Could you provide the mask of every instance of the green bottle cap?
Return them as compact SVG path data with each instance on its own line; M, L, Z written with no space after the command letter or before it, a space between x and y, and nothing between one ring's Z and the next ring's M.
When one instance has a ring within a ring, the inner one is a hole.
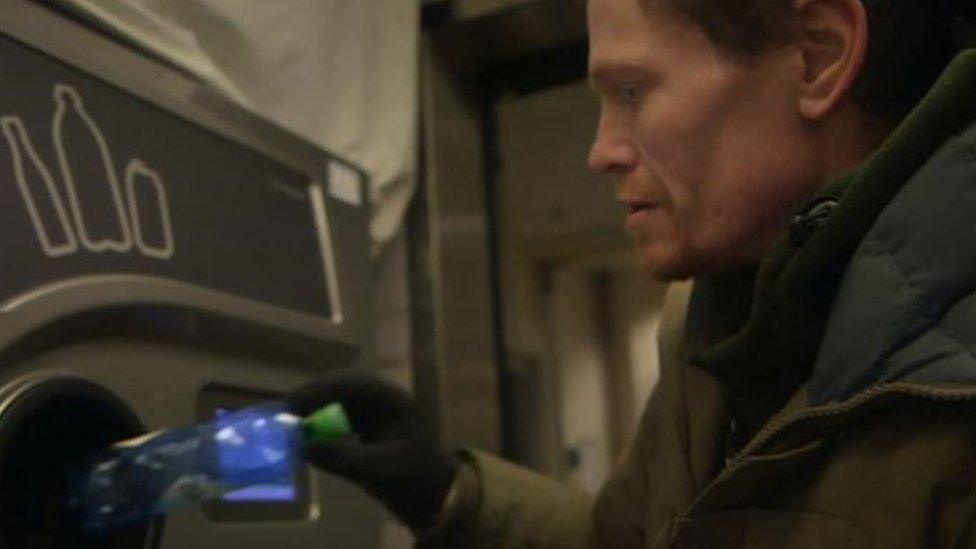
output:
M306 417L302 422L305 441L329 442L338 440L348 437L352 434L352 428L344 409L340 403L332 403L321 408Z

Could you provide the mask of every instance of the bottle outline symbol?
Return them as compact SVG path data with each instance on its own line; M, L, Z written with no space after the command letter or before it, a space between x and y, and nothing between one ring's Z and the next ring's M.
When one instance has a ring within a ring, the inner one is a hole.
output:
M49 170L37 152L21 119L15 116L2 116L0 120L0 126L5 137L12 157L15 179L42 249L47 256L54 258L72 254L78 250L78 243L60 193ZM49 234L47 224L41 214L33 195L33 184L27 174L24 156L29 160L34 172L41 180L47 192L63 233L64 244L53 244Z
M175 243L173 235L167 193L162 179L157 172L149 168L144 161L138 158L133 158L127 165L125 175L127 193L135 244L143 255L163 260L171 259L175 251ZM155 247L145 242L142 229L135 184L140 181L147 181L155 191L164 244L162 247Z
M99 127L85 109L81 97L73 87L59 83L54 85L53 95L57 107L52 122L52 138L76 226L78 238L85 248L96 253L111 251L122 253L129 251L132 247L132 236L116 172L108 145ZM122 236L121 241L107 238L96 241L88 234L84 215L64 141L63 130L64 122L70 112L79 118L90 134L100 154L105 176L112 196L119 226Z

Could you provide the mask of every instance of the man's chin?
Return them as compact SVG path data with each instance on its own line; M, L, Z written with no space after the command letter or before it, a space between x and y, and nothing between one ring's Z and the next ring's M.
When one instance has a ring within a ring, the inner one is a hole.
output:
M652 250L638 249L640 268L647 275L662 282L670 282L686 280L700 274L697 267L682 254L675 251Z
M733 272L745 267L754 269L760 260L747 257L725 257L714 254L707 254L693 248L679 247L672 249L653 247L640 247L637 252L641 270L647 275L663 282L679 281L701 276L707 276Z

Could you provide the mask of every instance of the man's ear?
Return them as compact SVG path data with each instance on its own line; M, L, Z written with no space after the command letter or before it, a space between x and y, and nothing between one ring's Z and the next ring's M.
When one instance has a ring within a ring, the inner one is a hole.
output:
M849 94L854 83L861 71L866 57L869 37L867 13L861 0L796 0L794 4L795 12L796 44L803 56L804 70L798 106L800 114L808 120L821 120L835 110Z

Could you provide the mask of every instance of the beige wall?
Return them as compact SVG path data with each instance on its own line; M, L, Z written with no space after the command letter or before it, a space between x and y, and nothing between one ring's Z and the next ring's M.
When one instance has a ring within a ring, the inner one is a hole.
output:
M561 477L565 471L559 412L559 392L557 386L557 373L550 317L551 274L547 265L538 261L509 241L502 244L502 276L504 319L503 325L507 358L506 364L515 382L513 390L518 392L515 398L518 409L514 410L517 424L516 440L518 460L552 476Z
M649 279L635 269L624 266L595 268L587 261L558 268L554 276L551 315L554 336L561 439L567 452L573 452L580 460L576 467L568 470L567 479L594 493L610 473L629 444L640 413L658 378L657 335L658 322L665 286Z
M561 437L567 451L575 454L578 463L568 471L567 479L592 493L598 490L611 466L610 392L608 387L606 344L599 321L599 298L593 278L587 271L572 267L557 269L554 275L551 314L560 401Z
M596 491L628 443L638 415L657 377L656 322L663 287L641 275L630 256L630 243L622 228L622 211L614 201L612 183L587 171L586 156L596 123L596 102L584 81L525 96L502 99L497 111L501 170L498 194L501 218L500 227L506 361L515 378L517 426L522 461L538 469Z
M617 388L616 394L618 414L616 418L620 437L614 441L614 455L619 456L627 446L641 412L652 390L656 386L659 376L658 346L657 335L666 286L649 278L634 268L614 272L610 278L609 298L614 330L611 335L613 355L619 361L624 381Z

